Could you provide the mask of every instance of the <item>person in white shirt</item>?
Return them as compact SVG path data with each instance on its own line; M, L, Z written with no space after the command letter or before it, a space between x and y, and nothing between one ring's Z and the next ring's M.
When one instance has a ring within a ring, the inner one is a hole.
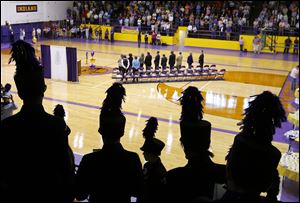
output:
M132 63L133 73L135 76L138 72L139 67L140 69L140 62L138 58L136 57L138 56L135 56ZM137 83L138 82L138 78L136 78L134 77L132 82L135 82L135 78Z
M41 34L41 29L40 28L36 28L38 29L36 30L38 39L39 41Z
M187 28L189 33L192 32L193 27L192 27L191 23Z
M299 76L299 65L298 65L292 69L290 74L291 80L291 90L294 92L296 89L297 84L295 83L297 83L297 79Z

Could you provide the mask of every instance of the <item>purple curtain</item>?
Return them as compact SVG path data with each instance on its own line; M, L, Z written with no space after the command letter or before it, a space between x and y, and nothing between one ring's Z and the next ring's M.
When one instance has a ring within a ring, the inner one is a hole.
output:
M75 48L66 47L67 64L68 72L68 81L70 81L74 82L78 81L77 68L77 49Z
M50 46L48 45L41 45L41 63L44 67L44 77L47 78L51 78L51 61L50 50Z

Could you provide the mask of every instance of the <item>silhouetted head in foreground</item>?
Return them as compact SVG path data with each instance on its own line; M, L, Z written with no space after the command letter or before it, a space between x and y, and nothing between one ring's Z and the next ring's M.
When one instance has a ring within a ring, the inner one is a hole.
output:
M245 109L244 117L241 123L240 129L242 129L242 133L248 136L252 136L253 138L267 143L271 142L275 133L276 127L281 127L282 122L286 121L286 116L285 111L280 101L278 96L275 95L268 91L264 91L262 94L256 95L254 100L249 102L249 107Z
M65 116L65 111L63 105L57 104L55 107L53 112L55 116L57 116L61 118L64 118Z
M181 133L180 141L184 149L187 159L190 159L190 157L194 157L194 155L209 156L213 157L213 154L209 150L211 139L210 141L211 133L211 124L207 121L203 120L203 107L202 103L204 99L200 91L196 87L190 86L185 90L183 91L183 95L179 100L182 107L180 127Z
M165 145L161 140L154 138L155 137L155 133L157 130L158 123L157 118L153 117L151 117L147 122L146 126L143 131L143 136L145 139L144 145L140 148L143 152L144 150L144 154L146 161L152 160L151 159L152 156L156 156L156 157L160 156L161 152Z
M202 103L204 100L204 99L201 93L197 88L193 86L189 86L188 88L183 91L183 96L179 98L180 103L182 107L181 117L180 120L189 120L193 121L202 120L203 116L203 107Z
M115 142L119 140L124 134L126 119L121 111L122 107L122 101L125 101L126 92L124 87L123 87L121 83L114 83L111 87L107 89L106 94L107 92L107 95L103 102L100 115L100 123L98 132L101 134L104 142Z
M30 102L41 102L44 95L46 89L46 85L44 80L43 69L36 57L34 48L28 43L21 40L17 40L12 46L11 53L11 57L9 63L15 60L16 66L16 72L14 78L18 92L19 97L25 102L23 103Z

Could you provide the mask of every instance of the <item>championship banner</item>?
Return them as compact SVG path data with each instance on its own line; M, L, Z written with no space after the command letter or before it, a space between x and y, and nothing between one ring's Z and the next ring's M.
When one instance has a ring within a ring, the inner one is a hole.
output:
M37 5L16 5L16 11L17 13L24 12L37 12Z
M138 34L138 27L130 26L132 27L128 26L122 26L121 33L128 34Z

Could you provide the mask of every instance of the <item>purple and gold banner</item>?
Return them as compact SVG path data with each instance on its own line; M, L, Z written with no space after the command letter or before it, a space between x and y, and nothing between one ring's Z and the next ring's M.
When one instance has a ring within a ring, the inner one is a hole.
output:
M17 13L24 12L37 12L37 5L17 5L16 7L16 11Z

